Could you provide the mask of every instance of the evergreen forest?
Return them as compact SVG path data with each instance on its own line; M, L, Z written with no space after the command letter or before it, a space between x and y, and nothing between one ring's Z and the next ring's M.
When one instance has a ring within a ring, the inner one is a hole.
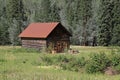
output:
M18 36L30 23L37 22L61 22L72 35L71 40L71 44L75 45L92 46L120 46L120 0L0 0L0 45L14 45L12 46L20 45L20 39Z

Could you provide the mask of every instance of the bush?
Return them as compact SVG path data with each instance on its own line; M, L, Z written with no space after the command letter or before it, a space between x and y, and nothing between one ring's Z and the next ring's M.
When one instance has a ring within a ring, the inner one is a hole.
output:
M72 61L73 61L73 57L68 55L60 55L58 56L56 62L57 60L56 64L57 62L61 68L62 67L64 70L71 70L71 67L69 63Z
M69 62L70 57L65 55L59 55L57 58L57 62L62 62L66 63Z
M120 56L119 52L115 53L112 53L110 56L110 63L113 68L118 71L119 74L120 72Z
M116 66L115 65L115 69L120 72L120 64Z
M62 54L63 55L45 55L40 57L40 61L42 61L40 63L44 65L55 65L60 67L65 70L75 71L79 71L80 69L81 68L85 66L86 62L84 57L81 57L81 58L70 55L66 55Z
M116 54L112 55L113 54L109 55L109 56L104 53L100 53L98 54L94 54L90 55L90 58L86 61L84 57L79 57L71 55L67 54L69 55L62 54L58 55L58 54L55 55L45 54L39 57L41 58L37 59L36 63L34 64L40 65L44 65L48 66L49 65L53 65L58 66L65 70L75 71L79 71L84 68L85 68L86 72L90 73L103 72L106 68L111 66L116 67L119 69L119 66L118 66L120 63L120 55ZM111 58L108 58L109 57Z
M120 64L120 54L116 53L114 54L112 54L110 58L111 64L111 66L116 66Z
M95 73L101 70L100 69L99 67L100 67L96 62L92 61L90 61L85 67L86 72L89 73Z
M62 62L64 63L61 63L61 67L65 70L75 71L79 71L81 68L85 66L86 62L84 57L79 58L77 57L72 57L72 56L68 58L68 62L66 63Z
M86 68L86 72L91 73L99 72L103 72L105 68L109 65L109 61L110 62L105 53L102 53L98 54L94 54L91 56L90 57L90 61L89 61L87 65L86 63L86 67L84 68Z
M47 55L43 55L45 56L40 57L41 61L41 64L44 63L44 65L52 65L53 63L52 57Z

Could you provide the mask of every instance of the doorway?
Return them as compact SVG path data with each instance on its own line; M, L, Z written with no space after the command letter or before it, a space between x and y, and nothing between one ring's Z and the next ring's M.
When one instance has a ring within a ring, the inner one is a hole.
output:
M68 45L66 41L57 41L55 47L54 47L56 51L56 52L60 53L61 52L65 52L63 51L69 47L67 47Z

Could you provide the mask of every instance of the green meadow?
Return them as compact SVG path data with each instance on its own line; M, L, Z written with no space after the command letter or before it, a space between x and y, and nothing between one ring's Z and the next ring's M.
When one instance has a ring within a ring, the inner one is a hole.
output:
M47 54L43 52L39 52L34 50L26 49L24 49L18 46L17 47L5 46L1 46L0 49L0 80L120 80L120 75L114 75L112 76L101 73L97 73L91 74L85 72L84 69L81 68L79 71L65 70L60 67L55 65L51 65L48 63L44 63L41 59L41 57L48 56L46 57L61 56L68 56L81 57L85 57L87 60L91 54L95 53L96 54L103 53L109 54L113 52L117 52L117 47L87 47L75 46L71 46L71 48L75 50L79 50L79 53L77 54L62 53L60 54ZM55 61L55 64L57 64L57 61ZM49 62L49 59L48 60Z

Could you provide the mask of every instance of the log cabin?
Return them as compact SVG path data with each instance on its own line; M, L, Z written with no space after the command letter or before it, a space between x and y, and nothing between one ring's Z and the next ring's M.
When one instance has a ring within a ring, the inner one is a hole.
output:
M44 49L48 51L49 52L56 51L54 52L59 53L64 52L64 51L69 49L70 45L70 37L72 36L71 34L61 23L57 22L51 22L47 23L32 23L24 30L23 31L19 36L21 39L21 41L22 47L29 48L34 48L40 50Z

